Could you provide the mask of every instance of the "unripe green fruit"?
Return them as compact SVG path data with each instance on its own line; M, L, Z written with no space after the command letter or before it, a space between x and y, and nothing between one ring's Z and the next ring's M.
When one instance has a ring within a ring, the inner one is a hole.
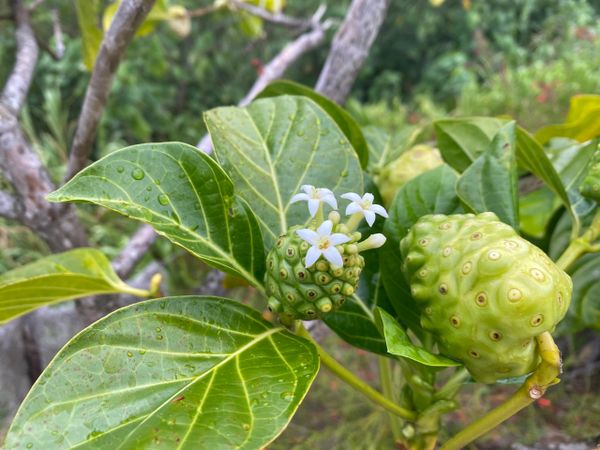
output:
M584 180L581 185L580 190L583 196L593 199L600 202L600 150L596 150L594 155L588 172Z
M554 328L567 312L572 292L572 281L545 253L521 237L509 226L499 221L494 213L484 213L477 215L430 215L420 218L401 242L401 251L404 259L403 271L411 287L411 292L421 311L421 325L435 336L441 352L462 362L477 381L488 383L501 379L523 375L535 370L540 356L536 353L535 337Z
M305 268L305 258L310 245L295 232L302 227L291 227L286 234L280 236L267 256L267 271L265 277L265 283L269 309L279 314L282 322L288 324L297 319L306 320L317 319L330 312L337 310L357 288L360 274L364 265L364 258L356 252L356 241L361 238L359 234L354 234L349 242L339 246L343 260L343 267L334 267L322 257L309 268Z
M412 179L421 174L437 167L443 163L440 153L437 149L424 145L417 145L402 154L395 160L384 167L381 173L377 178L376 182L386 207L390 206L398 189Z

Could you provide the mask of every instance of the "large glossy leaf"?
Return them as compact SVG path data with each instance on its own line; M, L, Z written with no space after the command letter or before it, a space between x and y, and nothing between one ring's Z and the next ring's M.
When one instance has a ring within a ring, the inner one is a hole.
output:
M505 121L500 119L485 117L466 117L468 118L444 119L435 121L434 125L437 137L438 147L445 161L451 166L460 172L464 170L482 154L488 147L494 136L503 125Z
M139 449L144 448L185 450L262 449L285 428L311 384L318 370L318 357L311 343L263 320L257 311L232 300L209 297L188 296L158 299L137 304L117 311L89 327L72 339L59 353L40 377L23 403L7 435L5 449Z
M267 248L271 247L275 239L290 226L307 222L308 215L305 202L290 204L289 200L305 184L332 189L337 194L348 192L362 192L363 186L362 173L356 153L338 126L320 106L307 97L280 96L257 100L245 108L233 107L217 108L204 114L217 158L231 177L238 193L246 199L259 220Z
M462 201L474 212L478 213L489 211L495 212L502 221L516 228L518 227L517 172L515 153L515 122L508 122L499 129L488 149L477 158L461 175L456 186L457 192Z
M560 124L550 125L542 128L536 132L535 137L541 144L544 144L554 137L565 137L573 139L580 142L586 141L595 137L600 136L600 95L578 95L571 98L570 108L567 119L564 124Z
M375 317L384 333L387 349L390 354L404 358L432 367L449 367L463 365L460 363L452 360L441 355L434 354L429 352L423 348L413 344L406 332L396 320L391 315L381 308L377 308L375 312Z
M256 98L264 98L285 95L290 95L305 96L309 98L319 105L337 124L346 137L352 145L356 152L363 168L367 168L369 157L369 150L361 129L352 116L336 103L326 97L321 95L309 87L287 80L280 80L270 83Z
M409 229L421 216L429 214L449 214L461 212L460 203L455 191L457 175L453 169L444 164L411 180L400 189L389 212L389 218L385 221L384 232L387 238L387 243L380 249L380 265L381 275L385 289L400 321L415 332L420 331L420 311L411 296L409 287L401 272L402 261L400 251L400 241L407 233Z
M96 294L125 293L145 297L149 295L148 291L132 288L119 279L113 270L107 258L100 251L90 248L82 248L62 253L52 255L0 275L0 325L35 309L52 304Z
M183 143L158 143L131 146L110 154L83 170L65 185L48 196L49 201L83 201L95 203L152 225L156 231L211 265L227 272L241 276L256 286L260 286L264 270L264 250L257 221L251 210L243 200L236 198L232 182L215 161L194 147Z
M362 129L369 147L369 170L380 169L396 159L413 145L421 129L415 126L406 126L397 132L392 134L376 126L368 126Z

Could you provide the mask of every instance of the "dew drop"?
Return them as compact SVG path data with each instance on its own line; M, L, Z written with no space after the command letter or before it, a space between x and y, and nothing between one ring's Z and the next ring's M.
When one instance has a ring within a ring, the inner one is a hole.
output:
M345 142L345 140L343 139L341 139L338 141L340 145L343 145Z
M31 442L30 442L26 444L26 448L31 448L33 447L33 443Z
M163 338L163 336L161 335L157 335L156 338L158 340L162 340Z
M123 173L124 171L124 167L122 166L118 166L116 170L117 170L118 173Z
M135 168L131 173L132 178L136 180L141 180L144 178L145 174L143 170L139 168Z
M280 394L280 398L284 400L289 400L293 398L294 394L291 392L283 392Z
M150 192L152 189L152 187L151 186L147 186L146 189L146 191Z
M296 136L303 136L304 134L304 130L298 130L296 134L298 135Z
M166 305L166 303L167 302L164 301L160 302L159 306L161 309L165 309Z
M169 203L169 199L167 195L165 194L160 194L158 197L158 202L162 205L166 205Z
M156 329L155 329L157 333L160 333L162 331L160 327L156 327Z
M128 350L127 355L129 358L133 357L133 353L129 351Z
M250 430L250 425L248 424L243 424L243 429L246 431Z

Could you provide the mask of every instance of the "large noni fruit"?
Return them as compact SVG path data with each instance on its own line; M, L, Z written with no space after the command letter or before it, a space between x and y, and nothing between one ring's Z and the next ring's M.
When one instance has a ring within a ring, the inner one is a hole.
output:
M404 273L411 287L411 293L421 309L421 325L435 336L441 352L462 362L477 381L491 383L497 380L527 374L535 369L540 359L536 351L535 337L546 331L551 331L567 312L572 293L572 281L543 251L521 237L509 226L502 223L494 213L484 213L477 215L430 215L420 218L401 242Z

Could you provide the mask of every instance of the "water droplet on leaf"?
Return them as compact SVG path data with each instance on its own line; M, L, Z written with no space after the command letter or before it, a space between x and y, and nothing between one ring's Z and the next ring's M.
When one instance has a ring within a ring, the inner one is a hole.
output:
M143 170L139 168L135 168L131 173L132 178L136 180L141 180L144 178L145 174Z
M162 194L158 196L158 202L162 205L166 205L169 203L169 199L167 195L166 194Z

